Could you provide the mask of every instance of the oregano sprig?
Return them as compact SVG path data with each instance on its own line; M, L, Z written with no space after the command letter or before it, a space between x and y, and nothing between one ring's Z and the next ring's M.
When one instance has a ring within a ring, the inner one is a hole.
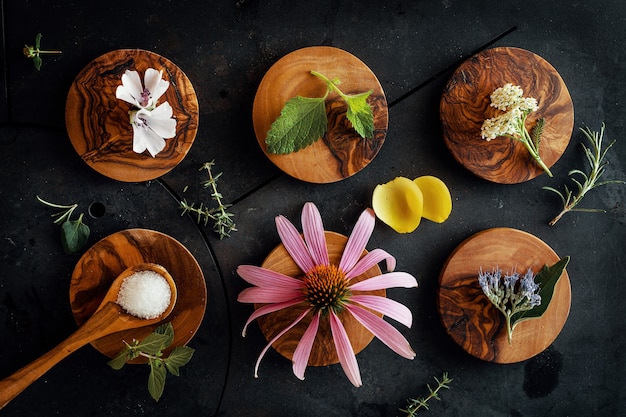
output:
M186 199L180 200L180 208L183 210L181 216L189 213L194 215L198 224L202 223L206 226L211 219L214 223L214 231L218 234L220 238L229 237L231 232L237 231L235 223L233 219L234 215L227 211L231 204L224 204L222 201L223 195L218 191L217 182L222 174L221 172L215 175L213 174L211 169L215 164L214 160L202 165L201 170L206 170L209 178L202 182L203 187L211 190L211 197L217 203L217 207L207 207L202 201L197 208L194 203L188 203Z
M603 151L602 144L605 126L603 122L600 132L594 131L587 127L581 130L590 143L590 147L582 145L590 169L588 174L578 169L571 170L568 174L573 182L576 184L577 190L576 194L565 185L563 192L551 187L543 187L543 189L556 193L561 199L563 204L563 208L559 214L548 223L552 226L557 223L563 215L570 211L589 212L606 212L602 209L586 208L578 208L577 206L586 194L591 189L610 184L623 184L626 182L619 180L613 180L599 181L600 177L605 173L605 166L609 163L604 160L606 154L616 141L612 141Z
M62 247L67 254L72 254L76 253L87 243L90 233L90 229L83 221L83 213L80 214L77 220L71 220L71 217L78 204L66 205L51 203L37 196L37 200L43 204L50 207L63 210L50 216L56 217L53 224L61 224L62 229L61 238Z
M298 96L287 101L282 109L278 118L273 122L265 140L268 152L274 154L286 154L298 151L312 144L325 134L328 128L328 121L325 102L331 92L337 93L347 104L347 118L356 132L363 138L372 138L374 134L374 120L372 107L367 101L373 90L362 93L352 94L346 94L338 87L341 83L338 78L331 79L316 71L310 71L312 75L324 81L327 87L325 94L318 98L313 98Z
M447 372L444 372L441 378L441 380L434 376L434 378L438 385L433 389L428 383L427 387L430 393L426 396L415 399L408 399L406 408L398 411L404 412L407 417L414 417L419 410L422 409L428 410L429 408L428 402L433 399L440 401L439 391L443 389L449 389L449 385L454 379L449 378Z
M186 346L178 346L173 349L169 356L164 357L162 351L166 349L172 342L174 338L174 332L172 324L168 322L158 327L149 335L141 341L133 340L130 344L124 341L125 347L111 360L107 364L117 371L122 368L128 361L141 356L147 358L150 369L150 373L148 379L148 390L150 394L155 401L159 400L164 391L167 373L180 377L180 368L188 363L191 359L195 350Z
M25 45L23 49L24 55L28 58L32 58L35 68L40 71L42 64L42 59L40 55L45 54L60 54L63 52L59 50L41 50L40 46L42 35L41 33L37 33L34 46Z

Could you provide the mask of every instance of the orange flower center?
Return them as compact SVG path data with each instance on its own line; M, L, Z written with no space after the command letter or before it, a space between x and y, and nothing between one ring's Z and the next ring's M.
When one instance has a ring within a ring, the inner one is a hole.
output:
M336 265L317 265L303 277L303 281L305 285L303 291L306 301L313 307L316 312L326 313L331 308L336 314L341 311L350 293L345 275Z

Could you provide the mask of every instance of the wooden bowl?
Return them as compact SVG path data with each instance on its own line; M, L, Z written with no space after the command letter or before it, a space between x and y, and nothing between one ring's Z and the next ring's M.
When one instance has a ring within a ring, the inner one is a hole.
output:
M116 180L128 182L140 182L154 179L167 173L179 164L189 151L197 133L199 114L197 97L189 79L174 63L159 55L148 51L135 49L121 49L104 54L87 65L78 75L71 86L67 98L65 115L66 127L74 149L87 164L99 173ZM121 83L121 76L127 70L137 70L142 79L147 68L163 69L163 78L171 83L169 88L159 100L159 104L166 101L173 107L173 116L177 121L175 138L166 139L166 147L153 158L147 151L140 154L133 152L133 132L128 113L132 106L124 101L116 98L116 89Z
M83 324L96 310L115 278L125 269L141 263L154 263L163 266L174 279L177 289L177 301L171 314L162 322L154 325L112 334L91 343L98 351L109 357L114 357L124 346L123 340L130 343L133 339L141 340L146 337L157 327L164 322L171 322L174 328L175 337L167 352L177 346L187 344L195 334L201 323L206 309L207 291L203 273L199 265L191 253L180 243L171 237L159 232L143 229L128 229L111 235L94 244L79 260L72 274L69 294L72 311L77 325ZM144 363L139 357L131 363Z
M561 258L545 243L529 233L509 228L495 228L482 231L462 242L453 252L446 262L441 272L437 300L440 317L447 332L457 344L470 354L485 361L500 363L513 363L529 359L546 349L556 338L562 329L567 319L571 303L570 279L565 269L555 288L552 300L542 317L521 322L516 327L513 333L512 344L508 342L504 316L493 305L484 294L478 282L479 269L488 270L497 267L506 272L517 271L524 274L530 267L535 274L545 265L553 265Z
M308 366L324 366L339 363L328 319L322 319L313 345ZM260 329L268 341L294 321L307 306L304 302L299 305L269 314L257 319ZM263 262L262 267L293 277L302 277L302 272L295 263L282 244L272 251ZM349 313L344 310L339 317L345 328L352 345L355 355L363 350L373 339L374 335L366 329ZM296 347L312 319L312 314L309 314L298 324L275 342L272 347L284 357L291 360ZM338 233L325 231L330 262L338 265L348 238ZM363 274L351 280L357 282L382 274L379 266L374 266ZM376 291L355 291L352 293L386 296L386 289ZM374 312L381 318L381 314ZM259 304L255 308L263 305ZM363 255L368 252L364 251Z
M283 57L270 68L263 78L258 88L253 105L253 124L258 143L266 155L278 168L295 178L312 183L329 183L338 181L351 176L363 169L374 159L384 143L388 125L388 113L386 97L378 80L372 71L360 60L344 50L325 46L316 46L297 50ZM335 93L331 93L326 101L326 109L329 121L327 133L319 140L310 146L293 153L281 155L268 153L265 141L268 132L287 101L297 96L310 97L322 97L326 91L326 86L323 81L310 74L311 69L317 71L332 79L337 77L341 80L340 89L347 94L354 94L374 90L367 102L373 107L374 119L374 138L363 139L352 127L346 116L346 105Z
M571 138L574 120L573 104L566 86L559 74L547 61L537 55L523 49L507 47L498 47L481 52L467 60L455 71L445 87L440 104L440 115L445 144L457 161L477 176L496 183L508 184L519 183L533 179L544 172L530 155L522 143L512 139L499 137L489 141L481 139L481 126L485 120L496 116L500 111L490 106L490 97L494 90L508 83L520 86L524 92L524 97L535 97L540 109L529 114L526 123L528 129L535 125L537 119L542 118L546 121L539 150L541 158L548 167L552 167L564 152Z

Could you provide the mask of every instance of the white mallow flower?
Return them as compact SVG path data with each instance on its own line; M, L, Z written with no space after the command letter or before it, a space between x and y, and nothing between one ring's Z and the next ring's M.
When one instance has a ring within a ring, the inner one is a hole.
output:
M172 138L176 135L176 120L172 118L172 107L167 101L152 110L142 109L130 112L130 119L133 129L133 151L137 153L143 153L146 149L153 157L165 148L165 139Z
M137 71L126 70L121 79L122 85L118 86L116 92L116 97L140 108L151 110L155 108L158 100L165 92L169 86L169 82L161 78L163 70L159 71L153 68L148 68L145 73L143 86Z
M116 88L116 97L134 106L129 112L130 120L133 130L133 152L142 153L146 150L154 157L165 148L165 139L173 138L176 134L176 119L172 118L173 112L171 105L166 101L157 106L158 100L166 91L169 87L170 83L162 78L163 71L158 71L153 68L149 68L145 71L143 84L137 71L126 70L121 79L122 84Z

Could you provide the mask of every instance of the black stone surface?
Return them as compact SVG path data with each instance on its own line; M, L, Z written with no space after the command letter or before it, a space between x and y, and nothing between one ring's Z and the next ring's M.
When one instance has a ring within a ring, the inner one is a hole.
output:
M446 371L454 380L429 413L439 416L618 416L626 413L624 244L626 240L626 185L611 185L591 191L581 205L606 209L606 213L569 213L553 228L546 224L559 210L559 200L541 186L563 186L570 169L584 167L581 126L598 130L605 121L607 139L617 141L607 155L606 179L626 180L626 81L626 3L613 0L586 2L552 1L345 1L119 1L99 2L2 0L3 59L0 74L0 379L11 374L60 342L75 329L68 298L69 278L79 255L64 255L49 209L36 202L35 195L60 203L77 203L92 231L90 244L121 229L140 227L162 231L181 241L197 258L205 273L209 295L206 317L190 345L197 353L179 377L168 377L163 398L157 404L147 395L147 367L131 366L115 372L106 365L106 359L89 345L67 358L0 411L0 416L216 415L223 416L399 416L408 398L427 394L426 382ZM255 324L244 339L240 332L252 308L235 300L246 284L234 272L239 264L259 264L279 241L273 218L282 213L298 224L302 205L308 200L317 203L327 228L347 235L370 200L374 186L400 176L436 175L446 182L453 196L453 213L443 225L425 222L412 234L400 235L379 222L367 248L384 248L398 259L397 269L415 275L420 288L389 291L390 297L407 305L414 314L414 327L402 330L418 356L412 361L401 359L376 339L357 357L365 385L354 389L339 366L308 368L304 382L292 375L290 362L271 350L261 364L259 379L253 376L254 362L266 342ZM390 105L389 133L381 152L367 168L345 181L325 185L305 184L281 173L265 158L254 136L250 114L255 91L265 72L276 60L297 48L325 44L345 49L363 60L378 76ZM498 185L481 180L457 164L444 147L439 120L439 100L446 81L456 66L479 50L491 46L516 46L541 55L559 71L570 91L575 108L575 128L570 145L553 169L556 178L541 177L519 185ZM453 343L440 324L435 302L438 274L446 258L466 237L490 227L513 227L532 233L550 245L558 254L571 256L572 308L563 332L545 352L523 363L500 366L474 359ZM92 171L74 152L64 127L65 100L70 84L83 67L102 54L118 48L143 48L159 53L177 64L192 81L200 102L200 125L195 144L180 165L162 178L144 183L119 183ZM221 241L210 230L179 214L178 199L210 202L199 167L214 158L220 177L220 189L235 215L238 231ZM63 49L63 55L46 57L39 73L22 54L24 43L32 43L37 32L43 33L42 48ZM93 217L87 211L95 202L105 211Z

